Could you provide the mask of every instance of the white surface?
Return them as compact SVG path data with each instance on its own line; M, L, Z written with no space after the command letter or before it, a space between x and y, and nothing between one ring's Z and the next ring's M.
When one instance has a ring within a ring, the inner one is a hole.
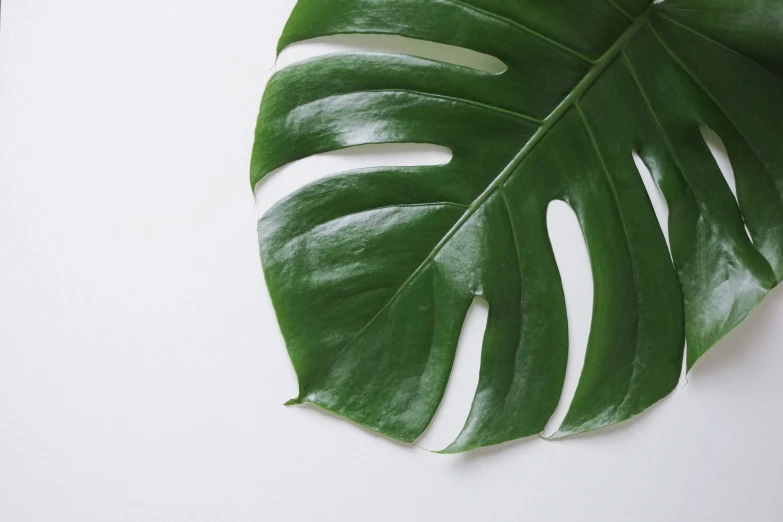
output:
M255 117L263 86L273 66L276 38L294 1L108 0L4 0L0 36L0 437L0 521L5 522L263 522L520 521L780 521L783 504L783 454L780 450L783 292L774 292L742 327L708 355L690 377L690 383L647 414L627 425L559 442L533 439L461 456L442 456L394 443L310 408L283 408L282 403L296 394L296 385L262 280L255 235L255 211L247 173ZM466 338L480 339L480 319ZM454 416L443 421L447 431L454 428ZM471 366L470 348L460 364ZM456 369L469 379L473 368Z

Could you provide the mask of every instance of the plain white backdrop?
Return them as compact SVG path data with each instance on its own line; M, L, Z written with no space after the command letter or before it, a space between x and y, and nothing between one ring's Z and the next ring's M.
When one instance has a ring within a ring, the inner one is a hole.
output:
M509 521L694 522L780 521L783 508L783 453L779 442L783 419L783 291L773 292L751 318L702 360L685 385L645 415L625 425L558 442L531 439L459 456L441 456L386 440L314 409L282 407L298 390L263 282L255 231L258 210L247 178L256 112L265 83L274 68L276 41L294 0L137 0L4 0L0 25L0 522L274 522ZM483 313L479 306L468 320L445 416L439 412L436 438L454 434L472 393L469 384L477 359ZM351 151L289 168L260 190L260 208L304 181L307 172L373 161L373 151ZM384 151L389 162L438 161L440 152L403 149ZM571 275L569 306L589 308L590 281ZM557 242L563 258L580 259L584 246L572 239ZM573 337L584 335L586 317L573 316Z

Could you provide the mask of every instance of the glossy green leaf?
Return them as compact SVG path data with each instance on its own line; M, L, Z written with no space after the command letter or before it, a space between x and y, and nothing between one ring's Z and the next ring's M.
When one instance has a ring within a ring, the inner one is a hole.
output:
M281 38L280 47L331 34L393 34L471 49L501 59L509 69L500 75L404 55L357 53L322 57L281 70L269 83L261 108L252 163L253 186L278 167L311 155L362 144L429 143L451 148L454 160L443 166L368 169L340 174L307 186L273 208L258 224L263 267L278 319L299 380L300 396L291 403L312 403L397 440L412 442L427 428L444 394L465 314L475 296L483 296L490 308L475 399L463 431L446 452L463 451L541 433L559 401L566 367L568 336L563 290L546 227L546 210L553 199L567 202L577 214L588 246L595 286L593 321L583 372L572 405L556 437L577 433L627 420L673 391L681 372L686 341L688 367L743 320L783 277L783 1L772 0L576 0L299 0ZM668 205L671 255L632 157L635 151L649 168ZM735 170L739 207L701 135L704 127L722 137Z

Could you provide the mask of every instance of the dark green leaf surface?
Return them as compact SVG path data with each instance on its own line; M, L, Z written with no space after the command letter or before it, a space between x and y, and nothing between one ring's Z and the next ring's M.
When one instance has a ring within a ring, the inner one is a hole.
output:
M258 224L265 276L301 389L293 403L310 402L398 440L412 442L427 428L444 394L465 314L475 296L484 297L490 308L475 399L464 430L446 452L464 451L540 433L558 404L565 375L568 341L564 295L546 227L546 210L552 200L564 200L575 210L587 241L595 288L592 326L584 368L574 400L557 436L579 433L626 420L670 393L679 381L686 339L688 367L745 318L783 275L783 3L778 0L671 0L655 5L644 0L299 0L281 38L280 47L331 34L394 34L472 49L501 59L509 69L500 75L404 55L361 53L326 56L282 70L270 81L261 108L252 163L253 186L276 168L311 155L362 144L431 143L451 148L454 160L443 166L368 169L340 174L312 184L278 204ZM632 156L635 151L650 169L669 206L671 256ZM704 126L723 139L736 174L739 207L701 135Z

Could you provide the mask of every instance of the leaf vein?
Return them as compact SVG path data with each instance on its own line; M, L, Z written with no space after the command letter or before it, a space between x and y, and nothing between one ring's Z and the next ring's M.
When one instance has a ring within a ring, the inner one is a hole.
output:
M531 35L556 47L561 50L569 53L587 63L594 64L596 61L588 57L572 48L553 39L521 23L504 16L470 4L460 0L439 0L439 1L459 6L467 10L472 11L497 20L517 28Z
M630 59L625 52L623 56L628 66L635 83L641 94L649 111L653 118L666 147L674 162L691 192L702 216L703 216L713 232L717 232L717 228L713 221L713 217L705 206L701 196L694 188L693 184L675 152L672 144L640 80ZM737 248L741 248L740 241L736 236L736 234L729 231L728 238ZM772 274L775 274L766 258L759 254L760 258L764 261Z
M638 354L638 345L639 315L638 308L640 304L638 271L634 262L630 244L628 227L622 209L621 201L618 195L615 183L607 166L603 155L600 151L597 140L584 112L578 103L577 107L580 117L596 155L597 159L599 160L611 192L623 230L623 234L629 258L634 284L633 290L637 306L637 310L634 316L634 329L636 341L634 348L634 363ZM630 397L630 390L634 379L637 374L637 365L633 364L631 376L628 381L628 385L625 391L623 400L616 408L615 412L620 412Z
M777 77L781 77L779 74L771 70L766 66L762 64L757 60L727 45L722 43L700 31L677 20L671 16L661 12L657 12L658 16L668 21L717 46L740 57L752 62Z
M338 217L315 225L301 232L286 240L285 244L290 244L307 235L317 228L350 217L366 213L393 209L406 208L429 207L452 207L465 209L470 208L466 205L453 202L435 202L433 203L405 204L397 204L367 209L342 215Z
M376 89L374 90L365 90L351 91L318 98L306 103L293 108L288 112L290 113L316 103L331 99L358 94L387 93L392 94L397 93L408 94L458 103L471 106L493 112L501 113L510 116L539 125L544 121L526 114L484 103L464 98L421 91L410 89Z
M750 142L743 131L735 122L728 112L701 80L683 61L671 48L656 31L652 31L653 34L664 49L669 55L693 80L704 93L721 111L740 136L745 142L764 168L769 178L774 180L771 174L765 165L758 152L754 146ZM778 192L778 199L783 209L783 197Z

